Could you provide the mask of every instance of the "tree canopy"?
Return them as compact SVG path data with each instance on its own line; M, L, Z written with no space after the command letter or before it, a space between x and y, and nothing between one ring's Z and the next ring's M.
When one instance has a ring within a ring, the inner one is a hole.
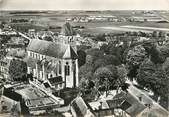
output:
M102 57L97 59L97 60L94 61L94 70L95 70L100 67L102 67L108 65L115 65L116 66L121 64L120 60L115 56L113 55L103 55Z
M104 52L99 49L95 48L93 49L92 47L90 50L89 48L86 52L86 54L92 56L94 61L95 60L98 58L102 57L104 54Z
M100 34L96 35L93 39L93 40L98 41L106 41L106 37L105 39L106 35L104 34Z
M86 54L83 50L79 50L77 51L78 57L78 61L79 67L80 67L85 64L86 60Z
M164 95L165 97L167 93L168 95L168 88L169 78L166 73L165 69L163 69L163 65L161 64L157 64L153 63L150 59L146 59L140 66L137 77L137 80L139 84L147 88L152 90L156 95L164 97Z
M50 36L46 36L42 39L48 41L53 41L53 38Z
M27 81L26 77L27 73L27 64L23 61L14 59L12 60L11 60L9 68L9 74L11 78L11 80L18 81Z
M143 46L139 45L137 46L136 46L131 49L127 52L126 59L126 64L128 68L129 73L128 74L129 78L133 79L134 78L135 78L137 74L137 70L142 62L144 61L144 59L148 57L146 52Z

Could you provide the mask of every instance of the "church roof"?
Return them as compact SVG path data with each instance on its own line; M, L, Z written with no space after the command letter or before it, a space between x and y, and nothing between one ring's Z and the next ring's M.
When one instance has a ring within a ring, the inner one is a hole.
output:
M40 54L45 55L52 57L59 58L64 58L75 59L77 58L77 54L75 52L69 44L60 44L53 42L46 41L42 40L35 39L31 40L28 46L27 50L30 51L35 52ZM65 56L67 57L64 57Z
M63 57L65 59L70 59L68 58L75 59L77 58L77 55L73 49L69 44L68 47Z
M82 97L77 97L72 101L70 107L71 105L71 111L73 115L73 116L80 117L95 117L95 116L92 111L91 111L89 106L88 105L83 99Z

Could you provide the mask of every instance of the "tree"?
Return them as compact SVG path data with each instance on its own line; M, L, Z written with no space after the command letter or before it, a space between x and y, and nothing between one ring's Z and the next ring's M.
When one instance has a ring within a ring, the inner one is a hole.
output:
M99 50L100 49L88 49L86 52L86 64L91 66L94 67L94 61L95 61L100 58L104 55L104 52Z
M91 46L83 45L79 45L81 46L77 46L77 50L79 50L86 51L86 50L91 48Z
M27 81L26 77L27 73L27 64L23 61L14 59L12 60L11 60L9 68L9 74L12 80L17 81Z
M169 58L169 47L168 43L162 46L158 47L161 53L161 54L165 60L168 56Z
M2 38L1 42L2 44L6 44L11 38L11 36L9 35L2 35L1 38Z
M125 81L126 76L127 78L127 68L126 70L125 65L121 64L123 65L120 65L116 67L117 69L118 81L119 79L120 84L123 84Z
M144 59L148 57L146 52L143 46L139 45L137 46L136 46L128 51L126 58L126 62L129 72L128 74L129 78L133 79L134 78L135 78L137 74L137 70L142 62L144 61Z
M127 76L127 72L125 67L124 66L124 65L115 66L113 65L106 65L108 66L98 68L95 72L94 75L95 79L94 80L96 89L98 89L96 90L100 92L102 91L106 91L106 94L108 94L108 91L111 89L117 89L117 91L119 87L122 87L122 89L126 90L128 86L125 83L125 77Z
M77 51L78 57L78 61L79 67L80 67L85 64L86 60L86 54L83 50L79 50Z
M80 81L79 85L80 91L82 95L83 98L87 101L91 101L97 98L98 94L98 91L96 90L94 81L89 79L82 78Z
M94 62L94 57L91 55L87 55L86 58L86 64L92 66Z
M152 62L154 62L156 64L160 63L159 64L165 63L164 62L165 60L168 55L169 51L168 53L169 49L168 51L167 47L163 46L164 47L159 47L152 42L145 42L144 41L143 46L150 57Z
M6 46L0 43L0 47L1 45L0 50L0 59L2 59L6 56L7 52L6 50Z
M104 52L104 53L108 53L108 45L107 44L103 44L100 48L100 50Z
M146 52L144 48L140 45L139 45L137 46L136 46L132 49L128 51L127 58L126 59L128 64L133 65L131 66L136 66L141 64L144 60L146 56L147 53Z
M18 117L20 115L20 111L18 105L19 104L14 104L13 106L12 104L11 113L12 117Z
M86 52L86 54L92 56L92 57L94 61L99 58L103 56L104 54L104 52L98 49L93 48L95 49L93 49L92 47L90 50L89 48Z
M121 87L123 89L121 90L126 90L127 89L129 85L126 83L124 82L126 82L127 74L127 70L125 66L126 65L120 64L122 65L116 66L117 70L117 74L118 78L116 82L118 88L116 89L119 90L117 89Z
M52 37L50 36L46 36L42 39L48 41L53 41Z
M82 93L83 91L85 94L90 93L92 89L93 89L95 85L93 81L91 79L87 79L83 78L80 80L79 87Z
M165 72L168 78L169 78L169 57L167 57L165 62L163 63L162 68Z
M159 31L159 37L161 38L165 38L165 32L161 31Z
M0 25L0 29L1 27L3 29L5 24L7 23L4 21L2 21Z
M108 45L106 51L105 49L105 53L109 55L113 55L117 57L121 62L122 60L122 58L124 51L126 48L123 48L126 46L116 46L117 43L120 43L118 42L114 43L110 42Z
M159 96L164 97L168 96L169 93L168 88L169 79L166 73L165 69L164 69L162 64L157 64L153 63L150 59L146 59L140 66L139 70L138 71L137 80L139 84L140 85L147 88L151 90L155 93L155 95Z
M108 66L98 68L95 72L94 74L96 85L95 85L98 90L101 91L106 91L106 92L111 88L109 87L114 87L115 84L118 76L117 75L117 71L116 67L112 65L108 65Z
M152 35L154 38L158 38L159 36L159 32L157 31L153 31Z
M100 67L102 67L108 65L115 65L116 66L121 64L120 60L115 56L113 55L103 55L103 56L94 61L94 70L95 70Z
M95 36L93 40L98 41L106 41L106 37L105 39L106 35L104 34L99 34Z
M156 64L160 63L158 64L163 63L164 63L165 59L166 59L165 56L163 56L160 50L158 49L160 48L157 48L153 47L150 51L150 53L151 61L155 63Z
M81 80L83 78L88 79L92 79L93 77L92 78L93 74L93 66L91 65L86 64L82 66L81 66L79 70L79 79Z

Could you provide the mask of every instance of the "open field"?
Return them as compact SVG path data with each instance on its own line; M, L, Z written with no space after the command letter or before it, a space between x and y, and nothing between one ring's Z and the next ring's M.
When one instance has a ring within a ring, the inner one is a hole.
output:
M137 32L141 31L144 32L153 32L145 29L142 29L131 28L123 27L116 27L110 26L112 27L97 27L92 29L101 29L109 31L109 30L112 31L118 31L122 32L120 31L125 32L130 32L128 31Z
M84 32L89 33L116 33L121 32L132 31L136 31L151 32L155 30L164 31L169 32L169 23L165 24L167 23L161 25L159 24L155 25L157 24L151 23L120 23L122 24L118 23L115 24L111 23L102 23L104 24L99 24L95 26L91 26L95 24L90 25L88 24L85 25L86 27L87 28L83 30Z
M84 16L93 16L106 15L118 17L128 18L133 16L137 17L138 16L140 17L146 15L142 12L144 11L57 11L33 12L19 13L14 11L12 12L9 11L7 12L4 11L0 17L0 20L8 20L12 18L25 18L33 20L35 26L39 26L44 27L44 28L49 26L60 27L65 23L67 17L68 18ZM127 21L123 22L86 22L88 23L82 22L71 22L70 20L71 25L74 26L84 26L85 28L86 29L82 30L83 32L88 33L107 33L112 32L112 33L128 31L153 31L149 28L155 28L155 29L160 28L169 28L169 23L165 23L147 22L131 22ZM167 21L169 18L169 12L167 11L151 11L152 13L148 14L151 16L153 12L153 16L157 16L163 18L165 18ZM150 29L131 27L133 28L125 27L125 28L121 26L127 26L125 25L144 27L150 27L148 28ZM54 30L55 32L60 31L58 30Z
M169 29L169 28L162 28L152 27L148 27L144 26L146 27L139 26L135 26L128 25L124 26L120 26L122 27L132 29L145 30L150 30L155 31L153 30L163 31L167 31L168 33Z

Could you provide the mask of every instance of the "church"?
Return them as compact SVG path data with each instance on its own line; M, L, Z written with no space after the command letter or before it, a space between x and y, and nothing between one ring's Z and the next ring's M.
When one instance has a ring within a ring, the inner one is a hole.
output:
M28 63L28 74L32 73L34 77L36 77L38 80L47 81L50 83L48 84L54 84L55 88L57 88L61 89L67 87L71 88L76 87L79 85L78 72L78 58L76 46L70 42L69 38L74 36L72 27L71 27L69 23L66 23L62 28L60 36L66 40L67 41L61 42L53 42L37 39L32 39L29 43L28 47L27 48L28 60L27 65Z
M34 39L30 41L30 42L27 49L27 53L30 61L31 58L33 61L28 62L28 73L32 73L34 77L35 77L38 79L43 81L52 79L61 76L62 78L60 81L63 85L59 88L63 87L67 87L71 88L73 87L77 87L79 83L78 78L78 58L77 54L74 49L70 44L63 44L52 42L42 40ZM63 83L64 81L64 85Z

